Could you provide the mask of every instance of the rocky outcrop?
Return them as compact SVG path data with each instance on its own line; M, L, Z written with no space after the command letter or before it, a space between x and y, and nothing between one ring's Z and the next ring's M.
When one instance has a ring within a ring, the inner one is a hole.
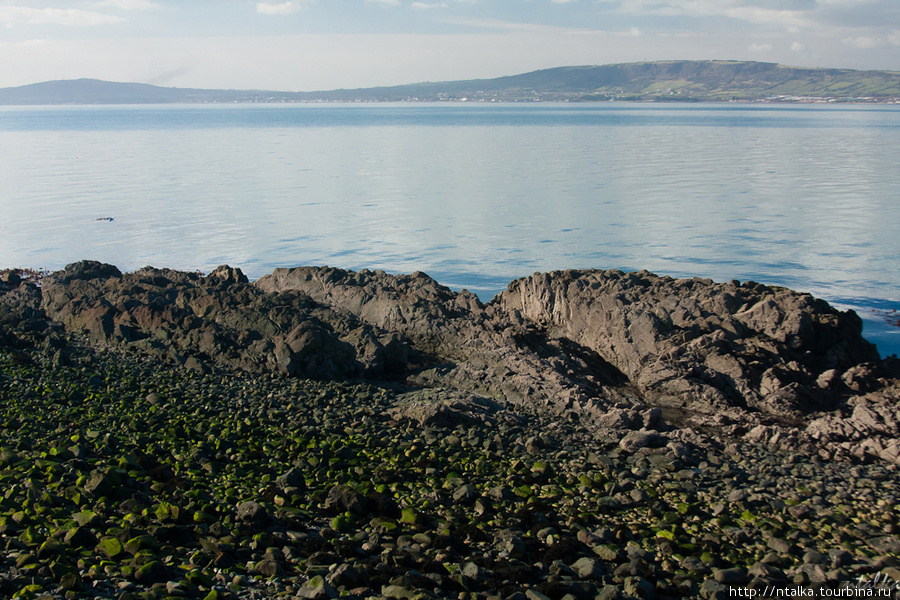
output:
M627 273L612 271L567 271L536 275L513 282L495 301L505 313L517 312L552 338L566 339L593 350L624 373L646 400L656 405L688 407L709 412L737 407L757 410L774 415L797 415L835 403L834 387L844 387L833 378L861 362L879 360L875 347L862 338L862 322L852 311L841 312L807 294L750 282L718 284L709 280L660 277L647 272Z
M239 268L221 267L206 276L148 267L129 274L122 274L115 267L83 260L45 278L42 285L42 306L47 315L70 330L87 333L92 344L122 345L172 358L202 371L217 363L256 372L273 371L292 376L315 377L356 377L381 374L405 366L407 349L397 336L361 323L358 318L319 305L305 295L294 292L266 294L250 284Z
M152 268L124 274L115 267L85 260L44 278L40 288L14 279L0 283L0 322L58 337L58 328L85 333L92 344L118 346L158 355L205 372L217 365L308 378L389 378L410 390L438 390L438 399L398 407L395 418L425 426L433 422L490 421L519 406L582 421L606 438L619 440L632 429L659 443L691 442L690 432L750 437L756 442L793 446L830 447L833 453L900 461L898 399L900 373L896 360L883 361L861 334L861 321L852 311L842 312L807 294L750 282L717 283L702 279L674 279L645 272L585 270L538 274L515 281L487 305L468 292L454 292L422 273L393 276L380 271L355 272L325 267L281 268L251 284L239 269L223 266L206 276ZM683 427L682 433L665 432L673 426Z
M305 267L277 270L255 282L264 291L298 290L327 306L351 312L370 324L400 333L439 363L440 368L415 374L409 380L420 385L441 385L466 390L513 404L531 404L558 413L577 414L599 426L637 429L641 420L616 418L652 406L665 408L668 418L704 430L714 429L737 435L752 431L756 440L798 444L834 443L851 455L872 454L895 461L898 430L892 393L899 373L883 365L874 346L862 338L862 322L853 311L842 312L809 295L753 282L716 283L705 279L674 279L641 272L586 270L538 274L512 282L506 291L485 306L465 291L456 294L423 274L393 276L377 272ZM879 427L861 424L852 406L873 404ZM810 422L810 432L799 431Z
M420 427L452 429L460 425L467 427L474 425L493 426L500 422L516 422L520 419L517 414L507 411L498 403L485 398L439 389L413 392L401 395L396 406L388 412L397 421L409 421Z
M482 391L511 400L519 396L555 398L567 405L591 400L643 402L712 413L739 407L778 416L798 415L832 405L847 388L842 374L862 362L879 360L875 348L861 337L861 322L854 313L838 311L811 296L749 282L717 284L705 279L678 280L643 272L626 274L619 271L568 271L536 275L516 281L487 306L466 292L455 293L424 275L392 276L383 273L310 268L278 269L255 284L267 292L298 290L323 304L352 313L369 324L400 333L421 349L453 365L443 377L483 380L493 383Z
M867 455L873 455L895 463L900 464L900 384L896 375L893 379L884 383L878 390L850 398L839 410L823 414L807 424L802 433L805 438L811 438L817 442L825 442L859 458L863 458ZM890 361L895 370L900 372L900 366L894 361Z
M0 347L6 347L15 352L28 345L29 338L39 338L40 344L46 349L60 344L58 332L51 328L41 307L41 290L33 283L21 278L17 271L4 270L0 272ZM24 361L25 355L17 354Z
M468 291L454 292L422 273L394 276L378 271L355 272L332 268L301 267L291 269L279 269L259 279L255 285L265 292L299 291L320 303L341 311L348 311L371 325L398 333L429 357L423 368L409 374L408 383L428 387L450 387L498 399L513 405L535 405L557 412L574 411L601 414L610 403L627 400L626 379L589 349L573 346L565 340L549 338L515 312L506 312L496 304L484 305Z
M289 269L280 268L254 282L257 288L269 293L290 290L300 291L319 302L334 308L350 312L366 322L386 330L398 332L416 343L422 350L439 355L468 355L468 348L454 346L460 335L478 336L485 327L484 307L476 296L466 291L457 293L438 283L424 273L418 272L408 275L390 275L382 271L364 271L356 272L326 267L298 267Z

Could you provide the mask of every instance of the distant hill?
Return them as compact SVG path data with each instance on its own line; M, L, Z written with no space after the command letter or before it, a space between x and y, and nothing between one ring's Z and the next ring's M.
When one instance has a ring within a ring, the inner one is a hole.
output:
M852 101L883 101L900 99L900 72L801 68L768 63L733 61L659 61L598 66L559 67L493 79L427 83L357 90L342 90L320 93L323 97L370 100L436 99L505 100L570 100L721 101L744 100L796 101L822 99Z
M0 90L0 104L82 104L291 102L340 101L430 101L453 100L512 101L557 100L578 101L623 100L659 101L842 101L875 102L900 101L900 72L788 67L772 63L736 61L658 61L597 66L560 67L492 79L418 83L398 86L314 92L287 92L256 90L210 90L160 87L145 84L117 83L86 79L47 82Z
M169 103L201 103L287 101L299 101L297 94L274 92L215 90L161 87L147 84L110 82L93 79L53 81L0 89L0 105L53 105L76 104L146 104Z

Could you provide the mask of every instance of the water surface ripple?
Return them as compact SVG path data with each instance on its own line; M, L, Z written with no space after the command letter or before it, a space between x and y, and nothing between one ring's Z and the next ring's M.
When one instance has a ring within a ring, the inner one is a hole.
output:
M147 265L206 271L227 262L256 277L282 266L325 264L353 269L380 268L394 273L422 270L455 289L468 288L487 300L513 279L537 271L588 267L650 270L659 274L759 281L811 292L840 306L855 308L866 321L866 332L884 354L900 352L900 331L875 312L900 308L900 123L900 106L836 106L573 104L455 104L379 105L217 105L49 107L0 107L0 265L57 268L82 257L103 260L128 271Z

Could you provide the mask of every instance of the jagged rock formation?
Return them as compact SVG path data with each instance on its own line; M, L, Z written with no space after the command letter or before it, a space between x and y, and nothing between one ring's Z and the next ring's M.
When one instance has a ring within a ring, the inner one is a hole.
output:
M517 312L552 338L566 339L591 349L622 371L650 404L682 406L713 413L735 407L752 409L779 416L797 415L834 404L836 375L860 363L880 360L874 346L862 339L862 321L852 312L839 312L823 301L782 288L769 287L752 282L719 284L708 280L659 277L647 272L625 273L614 271L569 271L535 275L514 282L496 299L503 313Z
M842 313L808 295L749 282L720 284L707 280L676 280L643 272L626 274L619 271L568 271L536 275L516 281L486 307L465 291L457 294L421 274L395 277L378 272L349 272L333 268L278 269L255 284L266 291L298 290L321 303L353 313L367 323L402 334L417 347L452 363L470 379L487 380L485 392L512 400L526 396L573 400L629 400L711 413L736 408L756 410L778 416L802 414L836 401L831 389L842 385L838 374L860 363L879 360L876 349L861 337L861 322L853 312Z
M218 364L255 372L275 372L290 376L334 378L388 378L411 388L446 389L447 406L398 411L398 415L411 420L489 418L501 407L525 407L590 422L602 436L621 438L628 447L691 440L690 431L749 436L758 441L823 449L824 454L875 455L895 462L900 460L899 368L896 359L881 361L874 347L861 337L861 320L852 312L842 312L809 295L750 282L715 283L709 280L660 277L646 272L566 271L535 275L515 281L488 305L467 292L455 293L422 273L395 276L380 272L308 267L278 270L251 284L238 269L223 266L206 276L149 268L125 275L113 266L81 261L45 278L40 288L13 280L0 288L0 324L44 332L49 347L61 346L59 328L86 333L93 344L120 346L165 357L204 372ZM687 427L680 432L657 435L674 424ZM644 433L625 440L623 432L640 429Z
M863 456L867 453L898 460L897 361L881 361L874 346L862 338L862 322L853 311L841 312L812 296L752 282L715 283L704 279L674 279L649 273L587 270L538 274L515 281L487 306L465 292L456 294L423 275L401 276L310 267L277 270L256 282L264 291L298 290L327 305L352 312L366 322L403 334L412 344L453 363L434 380L512 402L538 402L554 410L580 412L600 426L647 427L638 411L649 406L677 409L695 426L723 426L734 432L752 430L755 437L777 443L792 435L793 443L834 442L841 450ZM630 418L618 418L630 408Z
M238 269L220 267L207 276L150 268L124 275L112 266L84 260L44 279L42 287L42 307L48 316L70 330L86 332L93 344L120 344L157 354L168 355L190 367L206 370L209 363L220 363L254 372L274 371L293 376L318 377L355 377L377 375L406 363L406 349L396 336L377 332L351 315L337 313L312 301L305 295L294 292L266 294L253 287Z
M401 334L409 343L429 356L430 364L410 374L410 383L422 386L447 386L500 399L509 404L534 404L559 412L571 409L602 412L610 403L625 400L629 393L624 376L595 353L562 340L549 338L516 312L505 311L495 303L484 305L469 292L453 292L422 273L394 276L378 271L354 272L330 268L299 267L291 269L278 269L258 280L255 285L266 292L300 291L319 303L352 313L368 324Z

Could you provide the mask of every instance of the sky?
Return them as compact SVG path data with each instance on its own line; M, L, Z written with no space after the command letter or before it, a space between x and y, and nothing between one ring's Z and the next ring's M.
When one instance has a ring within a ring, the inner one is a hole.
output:
M900 0L213 0L0 0L0 88L51 80L91 78L178 87L312 91L505 76L551 67L678 59L757 60L794 66L900 70Z

